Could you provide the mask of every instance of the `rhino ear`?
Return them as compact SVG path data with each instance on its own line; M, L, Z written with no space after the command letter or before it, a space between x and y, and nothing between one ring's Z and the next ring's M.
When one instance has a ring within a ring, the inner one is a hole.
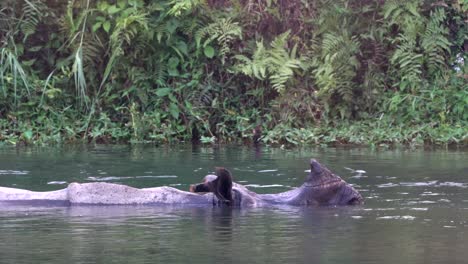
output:
M224 202L231 203L232 201L232 176L230 172L226 169L222 167L216 167L216 175L218 176L216 180L216 190L214 190L215 195L222 201Z
M223 167L215 167L215 173L218 178L225 179L231 179L232 181L232 175L230 171Z
M215 167L215 174L218 178L223 172L224 174L225 169L224 167Z
M311 175L318 174L322 173L322 167L320 163L316 160L315 159L311 159L310 162L310 173Z

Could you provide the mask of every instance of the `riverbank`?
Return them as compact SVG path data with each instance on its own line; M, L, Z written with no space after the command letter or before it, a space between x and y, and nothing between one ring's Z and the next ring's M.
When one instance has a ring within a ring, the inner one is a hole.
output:
M231 143L253 143L254 130L234 131L219 136L203 135L193 139L194 134L186 130L174 131L166 127L164 131L154 123L145 123L145 130L140 126L132 126L132 122L126 123L108 122L104 124L100 123L88 123L83 119L74 120L65 117L62 123L52 123L51 119L41 118L36 120L9 122L5 119L0 120L0 145L50 145L92 143L105 144L131 144L138 143L163 144L175 144L195 141L202 144ZM344 121L334 126L328 125L293 128L280 124L271 129L265 128L261 129L261 137L258 143L267 145L308 146L336 146L347 145L384 148L400 146L414 148L429 146L451 146L464 147L468 146L468 125L463 123L453 125L433 123L425 124L397 124L382 120L356 121L354 122Z
M330 145L353 144L377 147L467 144L468 118L468 76L467 4L457 1L370 1L365 2L333 1L255 1L247 5L237 1L182 1L162 0L156 3L145 1L44 1L4 0L0 5L0 53L0 144L36 145L86 143L144 143L167 144L195 141L202 143L248 143L259 137L264 144L281 145Z

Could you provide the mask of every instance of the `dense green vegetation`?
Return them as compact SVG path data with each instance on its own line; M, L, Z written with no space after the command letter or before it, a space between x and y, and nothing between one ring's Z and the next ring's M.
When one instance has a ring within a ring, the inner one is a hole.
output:
M256 126L262 127L264 143L319 144L353 143L358 144L405 144L414 146L425 144L468 144L468 74L466 65L468 45L468 4L466 0L440 1L258 0L69 0L2 0L0 4L0 142L7 143L114 142L178 142L200 137L203 142L249 141Z

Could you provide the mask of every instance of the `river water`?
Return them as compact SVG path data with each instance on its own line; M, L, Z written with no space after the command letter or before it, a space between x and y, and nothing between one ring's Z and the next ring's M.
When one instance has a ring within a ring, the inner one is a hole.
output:
M147 206L75 206L69 207L45 206L0 206L0 263L208 263L212 262L235 263L468 263L468 152L447 150L417 151L394 150L382 151L355 148L347 149L297 149L287 150L272 148L254 149L246 147L181 147L82 146L59 148L0 148L0 186L45 191L65 188L67 183L102 181L126 184L135 187L171 186L184 190L192 183L198 182L216 166L225 166L233 172L234 179L258 193L270 193L288 190L303 183L310 158L315 158L357 188L365 198L365 205L356 207L288 207L232 209L194 206L163 207Z

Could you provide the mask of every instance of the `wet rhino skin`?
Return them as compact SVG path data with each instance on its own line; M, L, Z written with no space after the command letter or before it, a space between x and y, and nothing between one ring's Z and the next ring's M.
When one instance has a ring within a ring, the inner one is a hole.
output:
M225 200L220 200L218 195L211 192L202 194L194 192L188 192L165 186L161 187L145 188L140 189L118 184L97 182L98 183L70 183L67 188L55 191L45 192L37 192L14 188L0 187L0 204L18 203L27 204L32 204L36 203L45 204L82 205L226 205ZM273 194L258 194L249 190L245 186L232 182L230 189L232 194L231 201L227 206L252 207L274 205L313 206L356 205L363 203L363 198L354 188L317 161L313 159L309 162L311 170L304 183L299 187L289 191ZM216 180L217 175L208 175L204 183Z

